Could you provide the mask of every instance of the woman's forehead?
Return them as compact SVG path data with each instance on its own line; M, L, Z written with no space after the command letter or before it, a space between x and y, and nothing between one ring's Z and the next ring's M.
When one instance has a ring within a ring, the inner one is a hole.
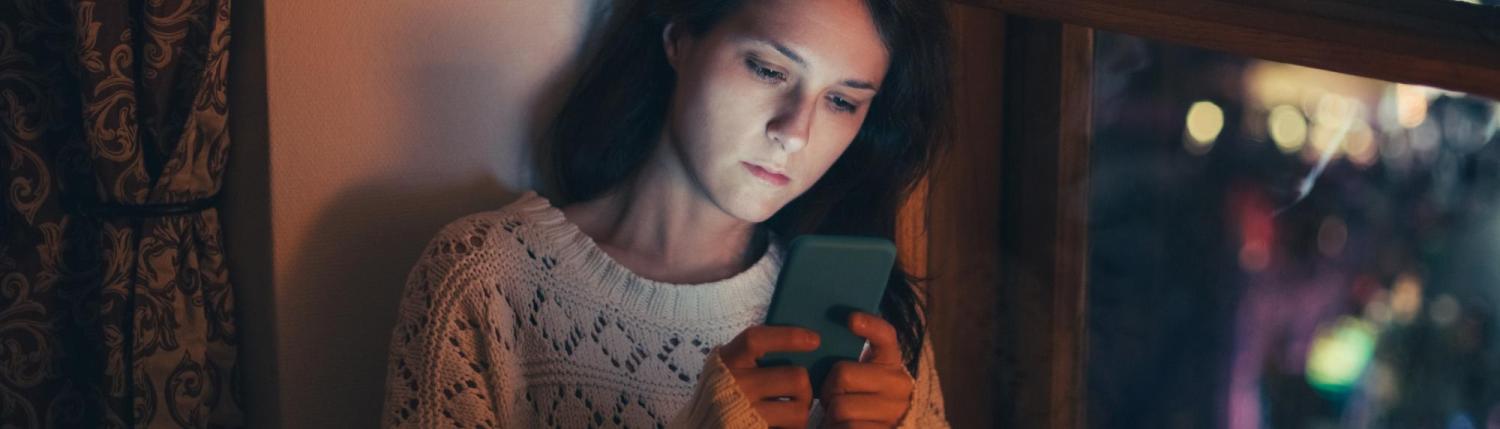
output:
M731 43L762 43L781 51L795 62L810 69L817 69L851 75L842 77L877 82L883 75L888 59L888 53L878 30L863 0L751 0L723 26L729 33Z

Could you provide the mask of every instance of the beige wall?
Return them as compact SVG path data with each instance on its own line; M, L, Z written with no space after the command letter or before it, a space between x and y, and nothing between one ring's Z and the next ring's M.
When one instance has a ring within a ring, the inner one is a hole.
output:
M376 425L382 398L387 341L404 277L427 239L443 224L463 214L500 207L532 184L529 149L538 112L547 112L573 61L596 0L451 0L447 1L241 0L236 2L231 87L233 150L226 189L226 241L241 312L245 398L253 427L368 427Z

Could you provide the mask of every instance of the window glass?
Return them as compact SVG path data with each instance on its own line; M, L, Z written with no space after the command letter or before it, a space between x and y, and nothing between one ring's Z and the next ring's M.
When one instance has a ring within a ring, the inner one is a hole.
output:
M1091 151L1090 206L1088 423L1097 428L1500 428L1500 175L1500 107L1491 99L1432 87L1389 82L1157 42L1098 31L1095 62L1094 139Z

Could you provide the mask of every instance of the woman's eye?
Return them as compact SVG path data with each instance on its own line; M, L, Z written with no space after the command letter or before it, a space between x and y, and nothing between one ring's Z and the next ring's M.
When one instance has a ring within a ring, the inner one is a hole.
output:
M745 61L747 68L758 77L763 80L775 82L781 82L786 80L786 75L782 72L763 66L754 60L747 58Z
M846 100L841 97L835 96L830 96L829 99L833 104L835 109L839 111L852 113L858 106L853 103Z

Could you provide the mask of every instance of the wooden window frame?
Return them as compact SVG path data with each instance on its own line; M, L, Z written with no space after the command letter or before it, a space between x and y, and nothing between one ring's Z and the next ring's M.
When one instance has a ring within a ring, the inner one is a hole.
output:
M1445 0L948 0L955 33L955 142L915 196L926 203L910 205L906 248L921 252L915 271L929 275L930 328L953 427L1073 428L1086 426L1087 210L1094 29L1117 32L1178 44L1385 80L1428 85L1500 99L1500 9Z

